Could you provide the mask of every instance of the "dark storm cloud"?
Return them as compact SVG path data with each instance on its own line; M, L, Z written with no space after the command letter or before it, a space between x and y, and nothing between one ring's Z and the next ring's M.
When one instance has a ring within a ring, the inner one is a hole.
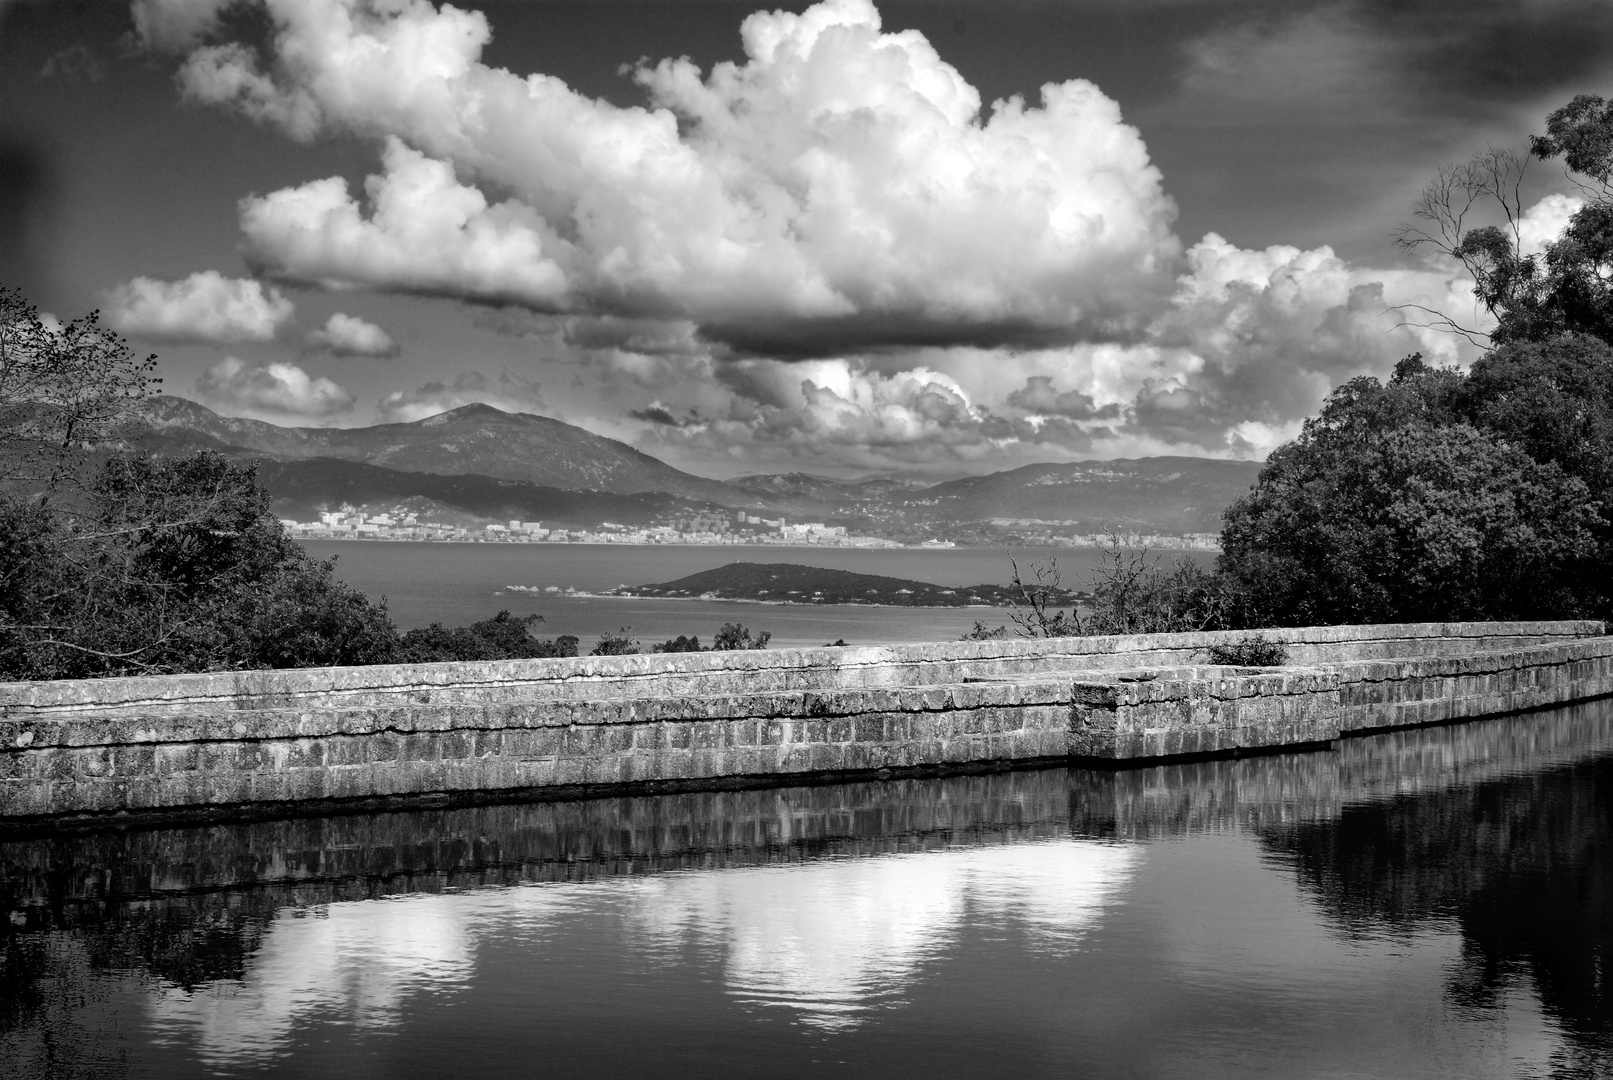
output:
M1443 162L1464 159L1489 143L1521 144L1551 108L1578 93L1606 85L1613 42L1613 17L1606 2L1483 0L1458 5L1410 0L1399 3L1335 0L1264 6L1228 5L1224 22L1179 42L1170 95L1152 97L1127 112L1142 130L1183 211L1177 227L1188 237L1214 230L1245 246L1330 244L1348 258L1393 259L1391 229L1408 215L1416 192ZM1552 183L1556 170L1537 170L1536 185Z
M1075 390L1057 391L1050 376L1030 376L1024 386L1010 394L1007 399L1008 404L1038 415L1062 417L1075 420L1110 419L1120 416L1120 407L1114 403L1099 407L1090 395Z
M653 405L646 408L629 410L629 416L635 419L668 427L681 427L686 426L688 422L680 420L664 407L657 405Z
M1164 308L1162 295L1141 293L1134 296L1135 309L1056 325L1038 324L1022 320L952 321L870 313L853 316L805 319L778 317L742 322L701 323L700 336L738 355L786 360L807 360L843 355L849 352L874 353L936 347L1044 349L1079 342L1130 342L1142 339L1146 326L1145 313Z

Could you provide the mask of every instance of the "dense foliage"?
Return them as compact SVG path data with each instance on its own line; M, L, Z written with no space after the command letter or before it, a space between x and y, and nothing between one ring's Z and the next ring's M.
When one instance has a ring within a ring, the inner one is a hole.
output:
M1514 345L1482 359L1471 376L1429 369L1410 357L1386 386L1361 377L1338 389L1297 440L1273 452L1254 489L1227 510L1220 567L1241 606L1239 621L1246 625L1565 617L1593 614L1607 607L1604 557L1611 534L1601 497L1608 490L1597 461L1563 442L1563 423L1584 424L1547 406L1564 402L1547 368L1520 367ZM1607 367L1613 355L1601 342L1576 339L1557 343L1553 351ZM1543 404L1535 415L1511 405L1516 398ZM1512 391L1498 397L1497 381Z
M16 495L0 501L0 673L12 678L70 678L129 672L204 670L385 662L396 652L396 634L383 608L334 578L331 563L313 560L282 532L250 467L233 465L214 453L170 460L112 458L100 465L73 499L71 512Z
M479 661L577 656L579 639L573 635L561 635L552 639L538 638L534 628L544 620L540 615L514 616L507 610L502 610L493 617L464 627L446 628L439 622L403 633L396 658L396 662L415 663L446 661Z

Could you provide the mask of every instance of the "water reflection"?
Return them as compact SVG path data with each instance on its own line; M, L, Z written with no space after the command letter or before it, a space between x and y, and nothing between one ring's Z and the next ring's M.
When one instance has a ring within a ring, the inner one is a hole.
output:
M790 1007L815 1026L838 1028L861 1022L874 1004L896 999L924 962L948 949L969 919L999 924L1018 921L1036 934L1043 949L1072 949L1108 903L1121 892L1137 856L1135 851L1111 845L1067 841L806 865L790 869L669 877L636 897L635 915L655 948L675 953L688 937L716 941L725 956L724 972L729 991L740 999Z
M260 1068L426 1076L439 1067L521 1075L540 1046L545 1063L598 1069L612 1041L688 1062L745 1061L752 1071L807 1075L818 1037L871 1073L919 1066L960 1075L959 1031L1013 1032L1022 1073L1061 1072L1075 1054L1097 1075L1247 1075L1279 1064L1366 1075L1372 1053L1404 1075L1613 1075L1613 861L1595 857L1613 836L1613 705L1603 702L1547 713L1348 742L1335 751L1109 772L1059 769L932 780L454 810L0 842L0 910L8 915L0 980L0 1063L8 1075L218 1074Z
M1374 933L1384 926L1409 931L1428 921L1454 921L1462 933L1462 956L1448 978L1448 999L1462 1009L1483 1014L1523 985L1533 989L1544 1012L1569 1035L1563 1055L1552 1064L1558 1074L1613 1076L1613 862L1606 849L1613 832L1613 756L1603 755L1465 784L1435 797L1398 797L1345 807L1335 820L1267 826L1260 838L1290 866L1330 920L1349 934Z
M198 986L160 985L149 999L153 1033L157 1039L179 1039L193 1045L202 1059L214 1062L272 1058L298 1022L316 1014L326 1021L373 1028L396 1024L406 995L420 990L445 988L470 978L473 958L462 915L446 896L397 902L335 904L312 910L292 908L277 914L238 977L213 980Z

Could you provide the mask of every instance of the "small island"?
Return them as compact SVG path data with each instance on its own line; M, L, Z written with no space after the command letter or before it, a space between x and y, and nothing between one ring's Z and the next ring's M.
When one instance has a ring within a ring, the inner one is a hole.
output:
M643 598L693 599L829 605L877 605L911 607L1005 606L1020 596L1012 586L985 584L963 587L951 587L907 579L795 564L736 562L664 583L619 587L608 595ZM1079 597L1074 591L1064 591L1051 598L1055 604L1071 604Z

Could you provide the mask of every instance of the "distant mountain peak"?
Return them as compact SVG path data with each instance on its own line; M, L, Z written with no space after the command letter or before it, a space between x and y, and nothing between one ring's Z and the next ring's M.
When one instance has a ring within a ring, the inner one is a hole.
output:
M531 415L532 414L512 413L483 402L470 402L423 419L418 423L425 424L440 422L451 417L456 419L489 416Z
M440 475L478 475L560 489L628 494L659 491L686 499L723 503L743 496L722 482L687 474L631 446L556 419L528 413L510 413L485 403L472 403L416 421L349 428L291 428L259 421L222 417L196 402L160 395L145 407L145 432L131 433L131 441L149 448L182 451L206 447L282 461L324 458L379 466L400 471Z

